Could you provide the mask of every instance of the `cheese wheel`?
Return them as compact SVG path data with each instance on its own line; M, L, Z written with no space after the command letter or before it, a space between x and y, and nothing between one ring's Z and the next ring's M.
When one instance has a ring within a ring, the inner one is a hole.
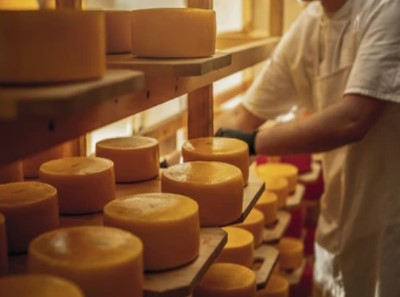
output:
M115 198L115 179L114 175L113 162L104 158L86 157L70 157L45 162L40 168L39 177L41 181L48 183L57 188L61 214L81 214L94 213L102 210L104 205Z
M258 165L256 171L257 169L257 174L262 177L282 177L287 179L288 181L288 187L289 193L293 193L295 191L296 183L297 185L298 170L294 165L283 163L265 163L267 164Z
M34 9L38 9L39 7L38 1L36 0L17 0L19 1L13 0L0 0L0 10L21 10Z
M41 234L50 230L57 228L59 223L58 214L57 190L52 186L44 183L31 181L17 182L0 185L0 212L4 214L7 223L6 225L8 244L8 249L9 253L21 253L26 252L29 243L32 239Z
M8 252L7 243L6 232L5 219L4 215L0 213L0 277L6 275L8 271Z
M107 227L91 226L59 229L43 234L32 241L29 246L28 257L28 270L32 273L40 273L51 274L66 278L76 283L82 290L86 297L108 297L112 296L129 297L143 296L143 246L139 238L123 230Z
M250 268L253 264L254 260L254 238L252 234L248 231L240 228L234 227L224 227L223 230L226 230L228 239L223 249L215 261L216 263L221 262L230 263L234 263L245 266Z
M247 143L241 140L231 138L215 137L205 137L203 138L199 138L188 140L182 145L182 155L185 162L190 161L218 161L228 163L238 167L242 172L245 185L248 183L249 171L249 151Z
M304 247L303 243L299 240L295 238L287 237L282 237L277 246L279 253L279 264L281 269L290 270L298 269L301 265L303 260L303 253Z
M281 276L272 274L269 279L267 285L262 289L257 291L256 297L289 297L289 284L288 280Z
M199 206L200 220L201 227L221 226L229 224L240 218L242 212L243 196L243 180L241 171L236 167L227 163L203 161L195 161L171 166L163 171L161 179L161 188L162 192L180 194L196 200Z
M72 151L72 142L67 142L62 144L61 144L42 151L38 153L24 159L23 162L23 169L24 177L28 179L31 178L39 178L39 170L41 165L46 162L51 160L63 158L72 156L73 152Z
M130 137L125 137L106 139L96 143L96 156L102 157L112 160L114 163L115 176L117 182L136 182L151 179L157 177L159 173L159 144L157 140L153 138L140 136L134 136Z
M288 181L284 178L280 177L261 177L262 179L265 183L265 190L276 194L278 198L278 209L282 208L286 206L287 199L289 195L288 185Z
M0 51L2 55L0 62L0 83L51 83L83 80L100 78L105 70L105 44L104 15L101 11L55 10L46 10L26 11L0 11ZM79 47L74 46L79 43ZM11 29L18 28L18 30Z
M0 167L0 184L3 183L14 182L23 181L23 171L22 162L20 161L17 161L4 165Z
M197 203L193 200L187 197L181 195L161 193L144 193L113 200L104 207L104 224L130 231L142 240L144 247L144 268L148 271L153 271L169 269L184 265L196 259L199 253L200 241L200 231L198 207Z
M244 266L232 263L216 263L211 265L211 266L199 284L194 290L193 297L255 297L256 293L256 276L254 271Z
M262 212L257 209L253 208L243 222L240 223L235 225L237 227L242 228L252 233L254 237L254 244L255 246L259 246L263 241L263 232L265 224L264 220L264 216Z
M266 226L272 224L276 221L277 217L278 205L278 197L275 193L268 191L264 191L262 195L256 203L255 208L262 212L264 216L264 222Z
M214 10L189 8L155 8L151 9L132 10L131 26L132 34L132 53L137 56L142 57L173 58L191 58L211 56L215 53L216 27L216 19Z
M106 51L108 54L121 53L130 53L132 49L131 34L131 11L105 11L105 18L106 40Z

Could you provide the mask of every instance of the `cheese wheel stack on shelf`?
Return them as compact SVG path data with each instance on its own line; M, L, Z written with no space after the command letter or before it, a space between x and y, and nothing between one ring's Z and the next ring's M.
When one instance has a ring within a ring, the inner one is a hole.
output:
M131 32L131 11L105 11L105 20L106 42L106 53L111 54L130 53L132 49Z
M8 247L9 253L14 254L26 252L30 241L37 236L43 233L57 228L59 223L58 212L59 214L57 195L57 190L53 186L39 182L27 181L25 182L17 182L0 185L0 212L5 216L6 224Z
M30 243L28 255L28 270L33 273L53 274L75 282L82 290L86 297L108 297L112 296L125 297L143 297L143 246L139 238L121 229L105 227L86 226L60 229L40 235Z
M276 194L277 196L278 209L284 208L286 205L287 199L289 195L289 191L288 182L285 178L281 177L274 177L266 176L257 172L258 177L265 182L265 190Z
M293 193L297 184L298 170L294 165L282 163L265 163L267 164L258 165L256 169L258 175L262 178L278 178L276 177L285 178L288 182L288 189L289 193Z
M268 281L267 286L262 289L257 291L256 297L289 297L289 282L284 277L274 274L273 273Z
M162 193L144 193L113 200L104 207L104 225L120 228L128 231L137 236L142 240L144 247L144 267L146 271L159 271L174 268L185 265L197 258L199 254L200 240L199 212L197 203L192 199L181 195Z
M239 219L242 213L243 195L243 180L241 171L235 166L226 163L206 161L195 161L193 162L188 162L171 166L163 171L161 178L161 186L162 192L179 194L187 196L195 200L199 204L200 222L202 227L214 227L227 225Z
M20 161L17 161L4 165L0 167L0 184L3 183L14 182L23 181L23 171L22 162Z
M281 269L291 271L299 268L302 264L304 257L304 244L299 239L290 237L283 237L277 245L279 252L280 257L279 258L279 265Z
M253 208L243 222L240 223L233 226L244 229L252 233L252 234L254 238L254 246L259 246L263 241L263 232L265 224L264 217L263 213L257 209Z
M278 197L275 193L265 190L262 195L256 203L255 208L262 212L264 216L264 220L265 226L268 226L276 222L278 209Z
M0 212L0 277L6 275L8 271L8 248L7 241L6 228L6 224L4 215Z
M60 214L86 214L100 212L107 203L115 198L115 179L113 162L107 159L94 157L70 157L45 162L40 168L39 177L41 181L52 185L57 189L60 208Z
M130 137L123 137L106 139L96 143L96 156L112 160L114 164L115 176L117 182L136 182L156 178L159 173L159 145L158 140L149 137L137 136Z
M182 155L185 162L190 161L218 161L227 163L236 166L242 171L244 183L247 186L249 175L249 152L248 145L243 141L231 138L215 137L205 137L203 138L198 138L187 140L182 147Z

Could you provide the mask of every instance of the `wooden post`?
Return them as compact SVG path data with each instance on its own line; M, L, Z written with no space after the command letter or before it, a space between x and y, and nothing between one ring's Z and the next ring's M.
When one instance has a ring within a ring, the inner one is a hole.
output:
M284 28L284 0L270 0L270 35L273 36L282 36Z
M213 85L209 85L194 91L188 94L188 139L211 136L213 135Z

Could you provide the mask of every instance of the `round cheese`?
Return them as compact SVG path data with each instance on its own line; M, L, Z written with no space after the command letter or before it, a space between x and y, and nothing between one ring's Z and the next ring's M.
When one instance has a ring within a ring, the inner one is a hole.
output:
M276 222L277 217L278 205L278 197L275 193L268 191L264 191L262 195L256 203L255 208L262 212L264 216L264 222L266 226L270 225Z
M215 261L216 262L234 263L245 266L250 268L253 264L254 260L254 237L249 231L242 229L234 227L224 227L223 230L226 230L228 239L223 249Z
M269 279L267 285L262 289L257 291L256 297L289 297L289 284L288 280L281 276L272 274Z
M96 155L105 158L112 160L114 163L115 176L117 182L136 182L151 179L157 177L159 173L159 144L157 140L153 138L140 136L134 136L130 137L125 137L106 139L96 143Z
M241 171L236 167L232 165L220 162L200 161L195 161L171 166L163 171L161 179L161 186L162 192L179 194L187 196L197 201L199 206L200 220L201 227L221 226L229 224L240 218L242 212L243 194L243 180Z
M280 177L262 177L261 175L262 180L264 180L265 184L265 190L276 194L277 195L278 205L278 209L283 208L286 206L287 199L289 195L288 185L288 181L284 178Z
M282 237L277 246L279 253L279 264L281 269L290 270L298 269L301 265L303 260L303 253L304 247L303 243L299 240L295 238L287 237Z
M132 41L132 53L137 56L144 57L171 58L191 58L211 56L215 53L216 27L216 19L214 10L189 8L154 8L150 9L141 9L132 11L131 25Z
M50 184L57 188L61 214L81 214L94 213L102 210L104 205L115 198L115 179L114 175L113 162L104 158L84 157L70 157L45 162L40 168L39 178L42 181Z
M230 263L216 263L211 265L211 266L199 284L194 290L193 297L255 297L256 291L256 276L254 271L241 265Z
M0 213L0 277L1 277L7 274L8 270L8 252L7 243L6 232L5 219L4 215Z
M248 183L249 171L249 151L248 146L244 141L232 138L214 137L205 137L203 138L199 138L188 140L182 145L182 155L185 162L190 161L218 161L228 163L238 167L242 172L245 185Z
M265 163L267 164L258 165L256 171L257 169L257 174L261 177L282 177L287 179L288 183L288 187L289 193L293 193L295 191L296 183L297 185L298 170L294 165L283 163Z
M53 186L39 182L17 182L0 185L0 212L4 214L7 223L6 225L8 244L8 249L9 253L21 253L26 252L29 243L32 239L41 234L50 230L57 228L59 224L58 213L57 191Z
M253 208L245 219L244 221L239 224L235 225L237 227L242 228L250 232L251 232L254 237L254 244L255 246L259 246L263 241L263 233L265 224L264 220L264 216L262 212L257 209Z
M0 278L0 297L55 297L53 296L62 297L84 297L84 296L80 288L72 282L62 278L50 275L38 274L31 274L27 275L16 275Z
M0 83L53 83L101 78L105 70L105 43L104 16L103 12L97 11L62 10L40 10L8 11L0 11L0 51L2 55L0 62ZM19 28L16 31L10 28ZM74 46L79 43L79 47Z
M105 11L105 18L106 40L106 51L108 54L121 53L130 53L132 49L131 34L131 11Z
M2 166L1 168L0 166L0 184L3 183L14 182L23 181L23 171L22 162L20 161L16 161Z
M76 283L82 290L86 297L108 297L113 296L124 297L143 296L143 247L140 239L126 231L108 227L86 226L60 229L43 234L32 241L29 246L28 257L28 268L31 273L40 273L51 274L66 278Z
M192 199L181 195L161 193L144 193L113 200L104 207L104 224L130 231L142 240L144 247L144 268L148 271L153 271L169 269L184 265L196 259L199 253L200 241L200 231L198 207L197 203Z

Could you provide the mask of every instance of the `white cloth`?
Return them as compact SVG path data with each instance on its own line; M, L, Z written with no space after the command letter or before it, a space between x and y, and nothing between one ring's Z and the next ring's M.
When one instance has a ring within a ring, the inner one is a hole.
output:
M323 154L323 164L326 187L321 202L321 212L316 239L316 261L314 276L320 297L385 297L400 296L400 156L400 50L400 0L349 0L331 19L324 15L320 3L313 3L304 11L285 36L261 75L253 85L243 103L247 109L262 118L270 119L284 112L294 104L305 106L311 110L318 111L338 101L347 93L365 94L387 102L384 112L363 140Z

